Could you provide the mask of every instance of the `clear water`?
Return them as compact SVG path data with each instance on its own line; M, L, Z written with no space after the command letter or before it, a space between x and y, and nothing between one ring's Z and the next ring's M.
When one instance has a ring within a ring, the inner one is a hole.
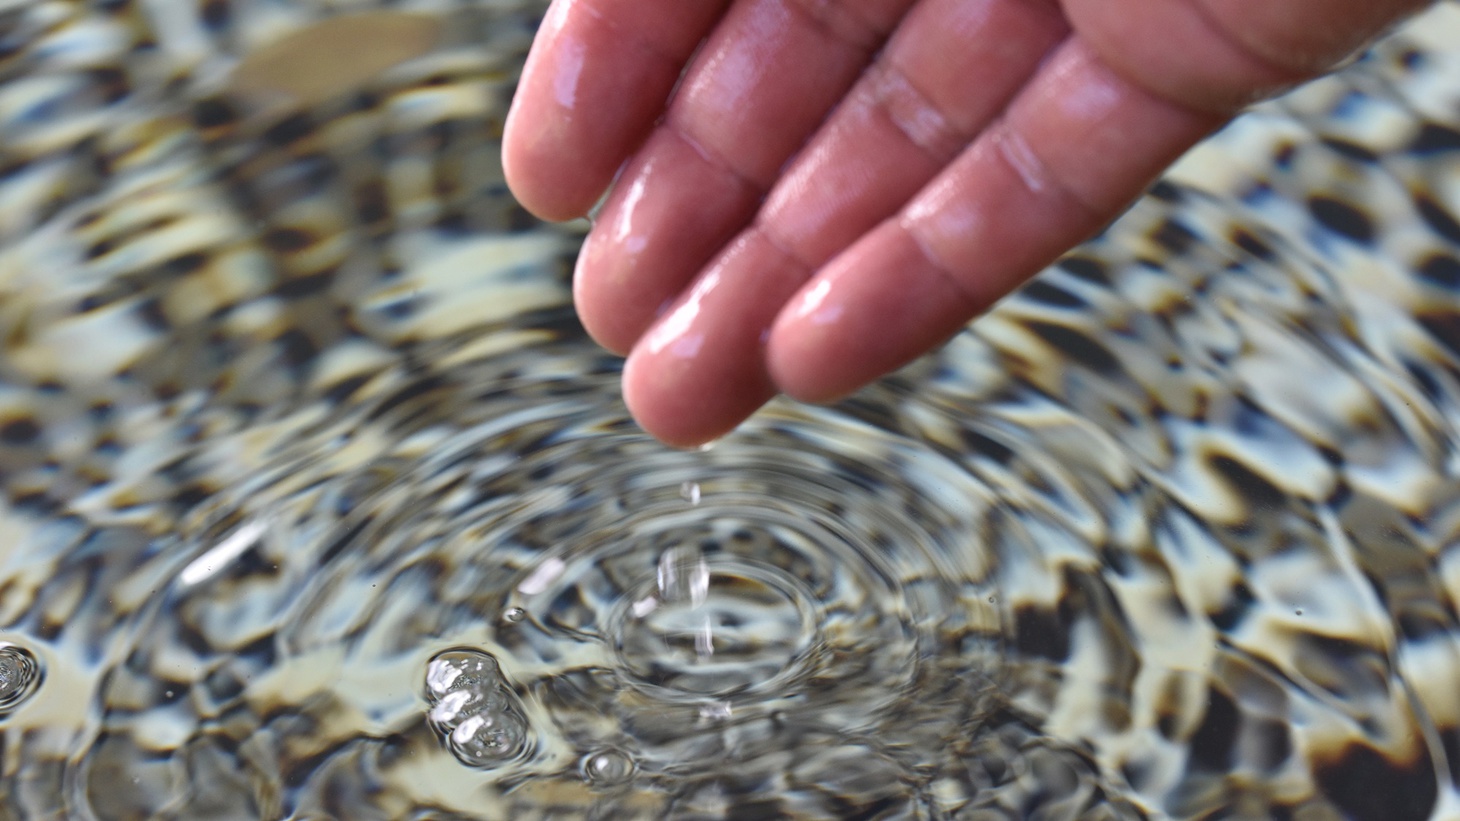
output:
M512 1L398 4L157 1L0 4L0 744L0 818L146 819L789 818L822 819L1455 818L1460 767L1460 456L1460 7L1443 3L1343 74L1255 111L1198 151L1122 220L939 352L833 409L777 404L707 451L669 451L636 431L617 397L617 362L587 342L567 306L567 271L582 227L543 227L510 201L496 156L502 118L540 7Z

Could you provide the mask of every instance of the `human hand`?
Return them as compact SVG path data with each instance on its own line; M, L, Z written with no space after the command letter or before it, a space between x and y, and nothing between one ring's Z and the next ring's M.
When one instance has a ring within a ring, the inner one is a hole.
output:
M670 445L699 445L733 428L779 391L813 403L841 397L936 346L997 300L1114 218L1172 161L1245 105L1326 71L1407 12L1426 4L1418 0L576 0L555 0L533 46L507 125L503 157L509 184L527 209L555 221L584 215L620 173L581 252L573 290L586 329L602 346L629 355L624 374L625 401L644 428Z

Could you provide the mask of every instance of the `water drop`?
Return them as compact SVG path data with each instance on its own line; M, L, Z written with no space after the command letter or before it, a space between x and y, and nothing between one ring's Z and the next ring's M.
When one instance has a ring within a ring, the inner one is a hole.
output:
M704 705L700 708L699 715L702 720L711 721L724 721L729 719L732 714L732 709L731 704L727 701L716 701Z
M695 632L695 646L697 654L702 658L714 655L714 625L708 614L702 621L700 626Z
M526 617L526 611L520 607L509 607L503 612L502 617L503 621L510 624L516 624L522 622Z
M678 602L689 601L694 608L703 605L708 591L710 574L704 554L696 547L674 547L660 555L657 573L657 583L660 599L665 602Z
M525 748L529 728L496 660L485 652L461 649L440 653L429 662L426 674L427 699L430 705L427 716L429 724L445 738L447 746L460 761L473 767L491 767L515 757Z
M17 708L39 688L42 677L41 665L30 651L22 647L4 642L0 642L0 717L5 715Z
M616 749L608 749L593 753L585 757L582 764L582 773L585 781L594 786L616 786L626 782L632 778L636 770L634 759L626 753Z
M699 504L701 497L701 489L699 483L695 482L685 481L680 485L680 495L693 506Z

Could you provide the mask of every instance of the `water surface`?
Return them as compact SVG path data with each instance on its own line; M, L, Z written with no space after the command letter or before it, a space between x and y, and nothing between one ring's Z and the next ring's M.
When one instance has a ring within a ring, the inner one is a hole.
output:
M0 818L354 819L651 818L1423 819L1456 817L1460 754L1460 483L1460 8L1443 3L1345 72L1253 112L1200 149L1126 216L936 354L830 410L778 403L708 451L670 451L642 435L617 397L618 362L589 343L571 315L566 278L582 227L540 225L511 200L500 175L500 126L540 8L527 2L118 2L0 5L0 788Z

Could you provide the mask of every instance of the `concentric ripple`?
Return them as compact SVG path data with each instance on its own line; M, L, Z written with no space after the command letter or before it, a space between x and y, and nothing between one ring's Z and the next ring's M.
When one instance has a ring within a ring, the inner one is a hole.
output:
M614 610L606 615L607 638L618 652L618 664L632 682L672 698L677 694L691 698L744 698L797 685L824 647L819 644L818 610L811 605L814 595L791 574L768 565L739 559L712 560L697 546L682 549L672 547L661 553L657 578L622 596ZM720 547L712 534L705 537L712 550Z
M594 370L581 344L526 347L455 373L431 400L452 410L450 427L386 398L400 424L365 459L308 459L290 466L291 487L309 488L270 501L272 493L243 488L234 503L213 508L182 552L194 556L160 605L157 630L146 630L137 663L179 641L239 647L226 676L319 689L306 697L316 745L319 725L355 715L379 735L442 749L501 791L528 778L573 778L592 788L669 800L705 773L751 779L769 800L779 792L772 776L786 756L815 761L827 744L873 744L903 774L889 783L913 797L957 761L951 751L981 720L1000 669L1005 620L993 570L1012 552L1033 553L1021 530L975 473L910 438L879 429L842 412L784 408L710 449L690 452L669 449L630 429L612 370L567 381L537 375ZM243 713L264 722L252 732L288 747L292 735L256 703ZM260 634L277 636L266 668L246 650ZM256 603L243 621L217 610L222 600ZM482 369L523 375L506 391ZM270 688L254 684L229 703L262 697ZM815 775L801 765L808 789L836 771ZM433 735L411 735L423 719Z

